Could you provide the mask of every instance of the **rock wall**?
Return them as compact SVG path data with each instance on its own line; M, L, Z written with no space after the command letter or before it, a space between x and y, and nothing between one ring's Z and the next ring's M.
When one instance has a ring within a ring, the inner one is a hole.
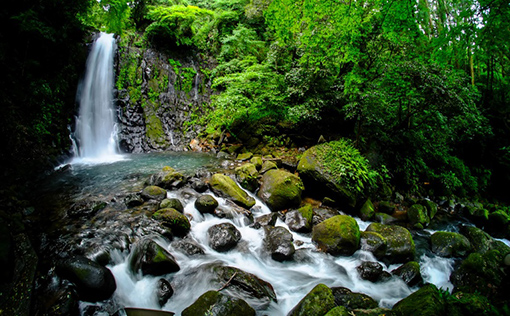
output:
M181 151L192 150L201 150L195 144L194 140L203 127L196 124L196 120L200 118L209 105L212 92L210 74L211 63L192 51L161 52L151 48L144 48L143 41L127 40L120 40L117 52L116 71L116 101L118 108L119 129L118 134L122 151L136 153L167 150Z

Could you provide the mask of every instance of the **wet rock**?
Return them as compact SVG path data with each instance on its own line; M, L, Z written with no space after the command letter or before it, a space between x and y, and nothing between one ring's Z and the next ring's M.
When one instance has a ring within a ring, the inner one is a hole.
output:
M86 217L90 218L100 211L104 209L107 205L107 203L103 201L99 201L84 199L73 204L67 212L68 217Z
M256 218L255 219L255 223L262 227L265 226L275 226L276 222L278 218L278 214L273 212L273 213L262 215Z
M183 175L179 172L172 168L165 165L161 171L151 176L149 180L150 185L158 186L167 189L172 189L181 187L185 183L185 179Z
M336 307L335 300L331 289L323 284L318 284L286 315L289 316L309 316L324 315L334 308Z
M282 262L283 261L292 260L293 256L295 252L295 248L293 244L293 237L291 233L284 227L278 226L279 227L266 226L264 227L265 231L264 246L265 251L271 255L272 259L278 261Z
M166 227L170 228L172 233L177 236L184 236L188 234L191 228L190 222L186 216L178 211L174 209L170 208L161 209L154 213L152 216L154 219L159 221Z
M212 226L208 230L208 240L210 247L219 252L225 252L231 249L236 246L241 239L241 234L233 224L229 223L223 223Z
M154 241L149 239L143 239L134 245L129 262L130 269L136 274L140 270L143 275L153 275L158 276L179 271L180 268L175 259L169 252Z
M383 260L386 264L393 263L400 263L414 260L415 252L415 244L410 232L405 228L393 225L385 225L378 223L371 223L365 231L378 233L386 239L387 246L385 255L382 257L378 257L379 260Z
M182 316L240 316L238 315L247 316L256 316L256 311L243 300L238 298L234 298L217 291L208 291L202 295L190 306L183 310Z
M398 220L394 217L385 213L378 212L374 214L373 221L386 225L397 222Z
M167 302L169 298L173 295L174 291L170 283L170 282L165 279L162 278L158 280L157 285L157 296L160 307L163 307Z
M372 252L376 258L383 258L386 253L387 243L386 239L381 234L374 232L365 231L360 233L360 242L361 250Z
M337 210L329 208L315 208L317 209L313 209L313 215L312 220L313 226L317 225L325 220L335 216L340 215L340 214Z
M435 216L438 210L438 205L434 202L430 200L426 199L424 199L419 202L419 203L425 207L427 211L427 214L430 219L433 219Z
M301 194L304 189L301 179L295 175L283 170L270 170L264 174L261 180L261 186L257 194L267 205L272 211L278 211L299 206L301 202Z
M365 294L353 292L347 288L343 287L332 287L331 290L334 297L335 304L339 306L343 306L350 311L357 309L372 309L378 307L378 303L373 299L369 296Z
M392 310L400 315L413 315L434 316L447 315L446 310L446 302L434 284L428 284L395 304Z
M278 166L274 162L267 160L265 161L264 161L260 169L260 174L263 174L270 170L274 170L278 169Z
M256 156L250 159L250 163L251 163L255 166L257 170L261 170L263 162L262 157L258 156Z
M201 193L205 193L203 192L207 191L208 187L207 183L199 179L192 179L191 182L191 188L193 188L196 192Z
M214 174L211 178L210 182L211 190L217 195L226 198L231 199L235 203L239 205L248 209L255 205L255 200L251 197L243 190L229 177L225 175L221 174Z
M430 223L430 219L427 213L427 210L423 205L419 204L413 204L409 209L407 213L408 217L409 220L412 225L416 227L417 223L421 225L421 228L426 227Z
M141 195L143 199L148 200L153 200L162 201L166 198L167 192L163 188L156 186L148 186L142 191Z
M468 239L464 236L458 233L452 232L435 232L431 237L431 250L436 254L443 257L461 257L466 256L469 251L471 251L471 245Z
M173 198L169 198L171 199L164 199L161 203L159 208L161 209L168 208L172 208L182 213L184 212L184 208L182 203L179 199Z
M498 315L500 314L487 297L478 294L459 292L455 292L457 293L453 293L451 299L447 300L447 315L457 316L470 315L476 316L477 315Z
M57 272L60 277L69 281L75 284L80 300L95 302L106 300L112 296L116 289L116 284L115 279L110 270L84 257L78 256L74 256L61 262L57 268Z
M510 216L503 210L497 210L490 213L488 217L488 222L485 228L490 233L494 236L500 238L507 238Z
M253 157L253 153L247 152L245 153L240 153L237 157L236 159L240 161L245 161L251 159Z
M200 213L208 213L212 214L218 206L218 201L211 195L207 194L206 195L202 195L196 199L194 206Z
M370 262L366 261L359 265L356 269L361 278L361 279L366 280L373 282L377 282L381 278L383 271L383 267L380 263L376 262Z
M349 256L359 249L360 241L360 231L357 222L352 217L345 215L337 215L313 227L312 234L312 240L320 250L335 255L344 255Z
M377 308L367 309L356 309L352 310L352 313L357 316L396 316L396 314L392 311L386 308L382 308L378 307ZM349 313L348 315L350 316L353 314Z
M255 192L259 187L258 178L259 174L257 170L255 164L247 163L235 169L236 178L239 184L245 189L251 192Z
M311 231L312 225L313 210L311 205L307 204L299 209L290 211L286 213L285 218L285 222L288 226L290 230L301 233L307 233Z
M391 274L399 277L409 286L411 287L422 284L423 280L420 270L420 266L418 262L414 261L410 261L402 265L396 269L390 272Z
M79 302L80 298L79 298L74 285L67 281L63 281L59 285L57 289L50 288L46 289L40 299L46 304L51 304L51 306L46 307L43 315L61 316L76 315L80 315Z
M396 207L395 204L389 201L380 201L378 205L378 212L383 213L390 215L394 213Z
M337 306L332 309L326 314L323 316L350 316L349 312L348 311L345 307L341 306Z
M135 194L130 194L125 197L124 202L129 208L134 207L142 205L144 202L143 198L142 198L141 194L137 193L133 193Z
M375 209L373 204L370 199L367 199L367 200L363 205L360 210L359 215L362 220L365 221L371 220L375 214Z
M191 256L199 254L203 254L205 253L201 246L196 242L192 240L186 238L184 239L183 239L172 242L172 247L190 256Z

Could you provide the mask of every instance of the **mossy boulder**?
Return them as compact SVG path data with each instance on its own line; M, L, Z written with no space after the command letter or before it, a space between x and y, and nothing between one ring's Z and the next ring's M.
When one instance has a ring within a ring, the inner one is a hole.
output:
M470 226L461 226L460 231L463 235L467 237L472 247L474 252L483 254L490 250L496 250L500 252L503 256L510 253L510 248L506 244L501 241L495 239L488 234L482 230L476 227Z
M396 205L393 203L389 201L380 201L378 205L378 212L383 213L390 215L394 213L395 211Z
M359 215L362 220L365 221L371 220L375 214L375 208L371 200L369 199L367 199L367 200L363 205L360 210Z
M191 228L190 222L186 216L175 209L171 208L164 208L166 209L161 209L155 212L152 216L154 219L160 221L164 226L169 227L173 235L180 236L184 236L188 234Z
M402 265L396 269L390 272L391 274L397 276L403 280L407 285L411 287L419 285L424 281L421 274L420 267L419 263L415 261L411 261Z
M392 310L398 315L406 316L409 315L438 316L447 315L446 310L446 302L440 292L434 284L428 284L395 304Z
M229 223L221 223L210 227L207 232L209 245L215 250L219 252L225 252L235 247L242 237L241 234L233 224Z
M336 305L345 307L349 311L356 309L372 309L378 307L378 303L374 299L367 295L362 293L353 292L349 289L344 287L332 287L332 292Z
M268 170L262 177L261 181L262 183L257 195L261 200L265 202L272 211L278 211L299 206L301 202L301 195L304 188L302 181L298 176L283 170Z
M219 204L217 200L211 195L207 194L203 195L202 195L197 198L194 204L195 208L201 213L208 213L212 214L215 211Z
M451 295L447 301L448 316L461 316L470 315L474 316L479 315L500 315L500 314L487 297L478 294L458 292Z
M488 223L486 226L487 231L496 237L502 238L506 238L508 233L509 221L510 217L505 211L501 210L497 210L490 213L488 217Z
M387 243L386 239L380 234L376 232L366 231L360 233L360 244L361 250L372 252L376 258L380 258L384 257L386 253Z
M349 256L359 249L360 243L360 231L357 222L352 217L345 215L338 215L324 221L321 223L313 227L312 234L312 240L320 250L335 255L342 255Z
M202 295L191 305L182 311L182 316L255 316L256 314L255 310L243 300L229 296L217 291L208 291Z
M260 174L263 174L270 170L278 169L278 167L276 163L272 161L268 160L265 160L262 165L260 170Z
M236 159L240 161L245 161L251 159L253 157L253 153L249 152L244 152L246 153L242 153L238 154L237 158Z
M135 274L139 271L141 271L143 275L153 275L158 276L179 271L180 268L175 259L169 252L154 241L149 239L144 239L136 243L130 256L129 265L131 271Z
M153 200L162 201L166 198L167 194L167 191L159 186L152 185L144 188L141 194L142 198L146 200Z
M330 288L323 284L318 284L286 315L289 316L312 316L323 315L327 314L330 310L336 307L335 300L332 292Z
M414 204L409 208L407 212L408 218L411 224L416 227L416 225L420 224L421 228L426 227L430 223L430 219L427 213L427 210L423 205L419 204Z
M332 309L326 314L323 316L349 316L351 315L347 309L345 307L341 306L336 306L336 307Z
M311 231L312 225L313 209L311 205L307 204L299 209L290 211L285 214L285 222L288 226L290 230L297 232L303 233L307 233Z
M184 184L186 179L182 173L178 172L173 168L168 166L164 166L161 171L157 173L152 175L149 180L149 184L161 187L167 189L172 189L180 187Z
M213 174L209 183L212 191L219 196L230 199L235 203L240 206L249 209L255 205L255 200L251 197L243 190L236 184L236 182L229 177L223 174Z
M265 226L264 229L265 230L264 247L265 251L270 254L272 259L278 261L284 261L291 260L295 252L295 248L293 242L293 237L291 233L284 227L280 226L276 227L270 226Z
M258 171L259 170L263 167L262 166L263 162L262 157L258 156L255 156L250 159L250 163L254 165Z
M258 172L255 165L250 163L247 163L235 169L236 178L240 185L245 189L251 192L255 192L259 185L258 180L259 173Z
M380 212L376 212L374 215L372 220L375 222L376 222L387 225L394 223L398 221L398 219L388 214Z
M435 216L438 210L438 205L434 202L430 200L426 199L424 199L419 202L419 203L425 207L427 211L427 214L430 219L433 219Z
M461 257L466 256L471 249L471 245L468 239L464 236L458 233L452 232L435 232L431 237L431 250L436 254L443 257Z
M160 207L160 209L168 208L172 208L175 209L181 213L185 212L184 211L184 207L182 203L179 199L173 198L169 198L171 199L165 199L161 202Z
M387 263L402 263L414 260L415 254L415 245L411 233L406 228L394 225L385 225L378 223L371 223L365 231L378 233L386 239L386 244L387 246L385 255L382 257L377 258Z

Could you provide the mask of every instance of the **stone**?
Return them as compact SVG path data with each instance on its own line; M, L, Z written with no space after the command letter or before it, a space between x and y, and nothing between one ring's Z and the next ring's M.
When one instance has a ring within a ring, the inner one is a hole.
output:
M383 267L380 263L376 262L372 262L366 261L359 265L356 269L357 271L361 278L361 279L373 282L377 282L380 279L383 272Z
M263 162L262 157L258 156L254 156L256 157L251 158L250 163L251 163L255 166L257 170L261 170Z
M168 166L164 166L161 171L151 176L149 180L149 184L161 187L165 189L172 189L181 187L185 182L185 178L182 173L176 171L175 169Z
M292 259L295 252L295 248L293 244L293 237L291 233L284 227L278 226L279 227L265 226L264 229L265 229L264 248L266 252L270 254L272 259L280 262L290 260Z
M427 214L427 210L426 209L423 205L419 204L413 204L408 210L407 215L408 213L408 218L410 222L412 225L421 224L422 228L427 226L430 222L430 218Z
M174 291L170 283L170 282L165 279L162 278L158 280L157 285L157 296L160 307L162 307L166 304L168 300L174 293Z
M341 306L336 306L336 307L332 309L326 314L323 316L349 316L351 315L345 307Z
M251 159L253 157L253 153L247 152L245 153L240 153L237 157L236 159L240 161L245 161Z
M108 299L112 296L116 289L116 284L114 276L109 269L98 264L82 256L74 256L64 260L57 266L57 274L62 278L68 280L74 284L78 293L80 300L91 302L96 302Z
M260 174L263 174L270 170L274 170L278 169L278 166L274 162L267 160L265 161L264 161L260 169Z
M399 315L412 315L435 316L446 316L447 314L445 301L438 289L432 284L428 284L395 304L392 310Z
M132 193L134 194L129 194L124 198L124 202L129 208L139 206L143 204L144 203L144 199L142 198L141 194L137 193Z
M334 298L335 304L339 306L343 306L349 311L356 309L370 309L378 307L378 303L372 298L366 294L353 292L347 288L343 287L334 287L331 288Z
M208 213L212 214L215 211L219 204L218 202L212 195L206 194L207 195L202 195L197 198L194 205L197 210L201 213Z
M403 280L408 286L413 287L419 285L423 283L423 279L421 274L420 267L419 263L415 261L410 261L391 271L391 274L397 276Z
M161 203L159 208L161 209L168 208L172 208L182 213L184 212L184 208L182 203L179 199L173 198L169 198L171 199L164 199Z
M167 191L162 188L157 186L152 185L144 188L141 194L142 198L146 200L153 200L162 201L166 198L167 194Z
M271 226L275 226L276 222L278 218L278 214L274 212L272 212L272 213L259 216L260 217L255 218L255 223L257 223L261 226L267 226L267 225Z
M373 221L386 225L388 225L394 223L398 221L397 218L394 217L385 213L378 212L374 214Z
M238 298L234 298L217 291L208 291L202 295L191 305L182 311L182 316L252 316L256 316L256 311L243 300Z
M393 202L385 201L381 201L378 205L378 212L383 213L390 215L394 213L395 209L395 204L391 203Z
M233 224L229 223L222 223L210 227L207 232L209 245L215 250L219 252L225 252L231 249L236 246L241 239L241 234Z
M384 257L386 253L387 243L386 239L380 234L376 232L365 231L360 233L360 244L361 250L368 251L374 254L375 258L380 258Z
M299 209L290 211L285 214L285 222L289 228L291 230L295 232L304 233L308 233L311 231L312 225L313 210L311 205L307 204Z
M364 221L368 221L372 219L375 214L375 209L373 204L370 199L367 199L367 200L363 205L360 210L359 214L360 218Z
M166 209L161 209L155 212L152 216L155 220L160 221L162 225L171 229L172 234L183 237L188 234L191 228L191 224L186 216L175 209L171 208L164 208Z
M158 276L179 271L180 268L175 259L169 252L154 241L150 239L143 239L134 245L129 262L129 267L135 274L139 271L141 271L143 275L151 275Z
M312 222L313 226L317 225L325 220L335 216L340 215L340 214L337 210L327 207L320 207L322 208L317 208L313 209L313 213Z
M424 199L419 202L419 203L425 207L427 211L427 214L430 219L433 219L437 213L438 209L438 205L434 202L430 200L426 199Z
M336 307L335 300L331 289L323 284L318 284L286 315L289 316L309 316L324 315L332 309Z
M394 225L386 225L378 223L372 223L367 227L366 231L379 233L383 237L386 239L386 244L387 246L385 255L382 257L378 257L378 259L383 261L388 264L397 263L401 263L414 260L415 254L415 244L410 232L406 228Z
M442 257L461 257L466 256L471 249L471 245L468 239L464 236L458 233L452 232L435 232L431 237L431 250L436 254Z
M324 221L321 223L313 227L312 234L312 240L320 250L335 255L342 255L349 256L359 249L360 243L360 231L357 223L352 217L345 215L338 215Z
M258 178L259 174L257 170L255 164L247 163L235 169L236 177L239 184L245 189L251 192L255 192L259 187Z
M301 195L304 188L303 184L300 178L295 175L283 170L268 170L262 177L261 181L262 183L257 195L261 200L265 202L272 211L278 211L299 206L301 202Z
M247 209L249 209L255 205L255 200L251 197L243 190L229 177L225 175L221 174L214 174L211 178L210 182L211 190L218 196L230 199L235 203Z
M205 254L204 250L203 249L199 244L194 241L187 238L182 239L178 240L172 242L172 247L177 250L188 255L189 256Z

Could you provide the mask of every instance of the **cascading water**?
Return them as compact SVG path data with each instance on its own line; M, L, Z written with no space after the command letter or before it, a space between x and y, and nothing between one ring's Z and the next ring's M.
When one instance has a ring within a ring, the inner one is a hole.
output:
M115 111L113 103L113 87L114 83L113 62L113 58L116 47L115 40L112 34L101 33L99 37L93 45L87 61L87 68L81 91L79 94L79 101L80 105L79 116L76 120L75 141L76 139L75 154L74 162L106 162L119 160L118 149L115 127Z

